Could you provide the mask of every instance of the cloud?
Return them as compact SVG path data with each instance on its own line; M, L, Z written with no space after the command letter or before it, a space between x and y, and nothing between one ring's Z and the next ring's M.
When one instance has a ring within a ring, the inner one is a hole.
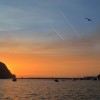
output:
M24 37L20 36L16 37L12 36L0 37L0 52L9 52L22 53L39 54L57 55L59 55L74 54L72 55L77 54L81 54L79 55L88 54L99 54L100 52L100 31L98 30L96 30L93 35L92 35L88 37L83 37L82 39L78 38L63 40L60 39L56 40L50 40L44 36L43 37L39 36L31 37L30 36L28 37L22 36Z
M26 54L30 53L34 53L36 50L37 49L43 46L44 44L47 40L46 40L43 38L38 37L38 40L37 37L32 38L34 37L21 37L23 36L18 37L20 36L16 37L9 35L6 36L4 35L5 36L1 35L0 40L0 52L16 53L23 53L21 54L26 53Z
M57 41L52 43L53 42L46 44L48 45L45 45L37 50L38 52L38 50L41 51L45 51L43 52L48 51L50 52L51 50L52 52L60 54L60 53L64 54L73 53L71 54L76 53L84 54L95 53L100 53L100 31L95 31L94 34L88 37L83 37L82 39L78 38L80 39L77 38L68 40L61 41Z

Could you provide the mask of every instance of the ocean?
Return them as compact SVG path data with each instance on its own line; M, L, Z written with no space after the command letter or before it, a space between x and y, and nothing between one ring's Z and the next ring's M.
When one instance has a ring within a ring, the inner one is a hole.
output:
M67 80L65 81L59 80L59 82L54 82L54 80L50 79L19 79L15 82L9 79L3 80L5 79L0 79L0 100L100 100L100 81L96 81L88 80L87 81L83 80L71 81L73 80Z

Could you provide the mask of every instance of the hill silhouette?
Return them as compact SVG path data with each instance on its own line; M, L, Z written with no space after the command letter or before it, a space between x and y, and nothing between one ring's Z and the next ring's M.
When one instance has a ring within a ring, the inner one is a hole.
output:
M13 78L14 75L13 75L7 67L3 62L0 62L0 79L4 79Z

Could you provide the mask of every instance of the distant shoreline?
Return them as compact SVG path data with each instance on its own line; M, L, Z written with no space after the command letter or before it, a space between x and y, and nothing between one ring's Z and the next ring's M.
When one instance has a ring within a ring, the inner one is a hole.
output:
M29 78L16 78L19 79L55 79L68 80L98 80L98 78L96 77L89 76L91 77L87 77L75 78L71 78L59 77L47 78L49 77L45 78L47 77L43 78L45 77L41 77Z
M96 76L92 76L78 77L25 77L15 78L18 79L54 79L55 81L55 79L68 80L74 80L72 81L79 80L99 80L100 82L100 74ZM8 79L13 79L11 78L5 78ZM2 77L1 79L3 79Z

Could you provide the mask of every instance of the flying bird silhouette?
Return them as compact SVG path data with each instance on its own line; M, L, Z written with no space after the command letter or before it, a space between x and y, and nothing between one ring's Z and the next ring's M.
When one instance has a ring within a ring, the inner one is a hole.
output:
M94 21L88 18L83 18L86 19L88 21L92 21L92 22Z

